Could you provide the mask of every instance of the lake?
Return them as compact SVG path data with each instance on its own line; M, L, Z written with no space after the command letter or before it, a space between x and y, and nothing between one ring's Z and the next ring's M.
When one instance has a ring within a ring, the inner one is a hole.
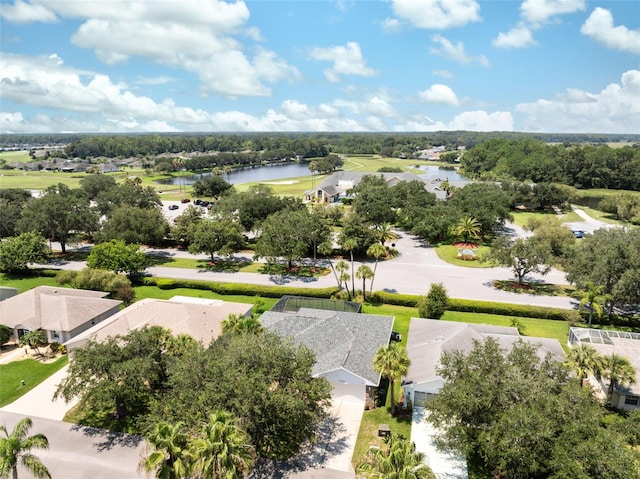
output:
M239 184L256 182L273 181L296 177L310 176L311 174L307 163L292 163L294 164L276 165L264 165L251 168L238 169L231 172L223 174L224 179L231 184ZM445 180L460 182L466 182L465 178L454 170L445 170L433 165L424 165L419 168L425 173L417 175L424 180L432 180L438 178ZM153 183L165 185L191 185L199 179L211 176L210 172L198 174L157 180Z

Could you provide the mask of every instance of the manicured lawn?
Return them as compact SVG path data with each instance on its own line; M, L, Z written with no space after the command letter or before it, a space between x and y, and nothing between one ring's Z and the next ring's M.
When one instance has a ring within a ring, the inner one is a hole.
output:
M542 212L520 211L511 212L515 223L515 224L525 228L530 218L538 218L542 219L546 217L555 217L560 219L560 221L564 223L569 222L579 222L583 220L578 214L573 211L564 212L562 216L560 217L553 212Z
M448 244L440 245L435 248L436 253L440 259L454 265L459 266L475 268L489 268L493 266L491 263L483 262L478 259L474 260L462 260L457 257L458 251L458 247ZM487 246L479 246L476 250L476 255L479 259L491 249Z
M168 290L161 289L155 286L135 286L136 301L147 298L165 299L169 299L175 296L186 296L198 298L216 299L220 299L225 301L242 303L247 304L254 304L256 297L243 295L221 295L211 291L186 288L166 289ZM265 310L271 309L280 298L271 298L261 297L261 301L263 301Z
M78 188L80 179L84 176L74 174L55 172L26 172L14 170L2 170L0 180L0 188L16 188L42 190L50 186L62 183L72 188Z
M16 361L6 364L0 365L0 407L2 407L14 401L32 389L68 363L68 357L65 355L50 363L44 363L31 359ZM23 379L25 381L25 385L20 384Z
M0 159L4 160L8 163L20 162L23 163L32 161L31 157L29 156L29 152L25 150L19 151L7 151L0 153Z
M24 276L4 273L0 273L0 283L2 286L18 288L18 294L38 286L60 286L56 281L54 277L34 276L30 275Z
M175 257L150 256L151 266L159 266L188 269L197 269L209 271L242 272L255 272L252 261L242 261L226 260L218 258L213 262L208 259L202 259ZM263 264L258 263L258 268Z
M617 220L611 213L607 213L602 211L587 207L579 206L580 210L581 209L590 216L595 219L606 223L611 224L622 226L628 225L630 224ZM576 221L582 221L581 217L580 219Z

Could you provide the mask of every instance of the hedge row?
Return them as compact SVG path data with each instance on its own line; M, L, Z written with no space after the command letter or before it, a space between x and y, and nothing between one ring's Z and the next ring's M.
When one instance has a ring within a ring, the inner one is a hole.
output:
M502 315L564 321L579 321L580 319L578 312L574 310L505 303L460 299L450 298L447 310L463 312L482 313ZM380 291L373 293L372 301L388 304L410 307L417 307L417 302L421 296L417 295L397 294Z
M322 298L329 298L334 295L340 290L336 287L322 288L309 288L282 286L261 285L236 283L226 283L191 280L185 280L164 278L148 277L142 278L142 284L148 286L155 286L161 289L168 290L180 288L186 288L212 291L222 295L240 295L253 296L258 295L264 297L279 298L285 295L291 295Z

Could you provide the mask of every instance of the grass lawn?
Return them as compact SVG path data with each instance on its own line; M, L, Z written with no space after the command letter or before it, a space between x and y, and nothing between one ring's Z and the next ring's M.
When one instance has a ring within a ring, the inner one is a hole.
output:
M227 260L216 258L216 261L212 262L208 259L202 259L175 257L169 257L150 255L151 266L160 266L176 268L193 269L197 269L209 271L242 272L256 272L253 261L241 261ZM259 268L263 263L258 263Z
M14 401L32 389L68 363L68 357L65 355L50 363L44 363L31 359L16 361L6 364L0 365L0 376L2 380L0 383L0 408ZM25 381L25 385L20 384L23 379Z
M18 289L18 293L21 293L38 286L52 286L61 287L53 277L36 276L30 275L26 276L4 273L0 273L0 285L7 287L13 287Z
M520 285L516 281L510 280L497 280L493 282L493 286L498 289L515 293L551 296L564 296L575 297L576 293L575 287L568 285L561 285L545 283L530 282L526 282Z
M50 186L62 183L72 188L78 188L80 180L84 175L55 172L27 172L15 170L2 170L0 173L0 188L18 188L25 189L42 190Z
M478 259L474 260L462 260L457 257L458 252L458 248L450 244L436 246L435 251L439 258L448 263L458 266L476 268L489 268L493 266L491 263L486 262L482 262ZM481 257L489 251L491 247L485 246L481 246L476 250L477 258Z
M0 153L0 160L4 160L8 163L19 162L24 163L32 161L27 150L22 150L18 151L7 151Z
M565 212L562 216L558 216L555 212L542 212L520 211L516 211L512 213L514 223L519 226L525 228L530 218L536 218L557 217L562 223L571 222L579 222L583 220L578 214L573 211Z
M587 207L583 206L579 206L580 210L581 209L590 216L595 219L606 223L621 226L627 226L630 224L627 222L623 222L616 219L611 213L607 213L602 211ZM581 217L580 219L576 221L582 221Z
M243 295L221 295L211 291L186 288L179 288L167 290L161 289L155 286L138 286L134 288L136 295L136 301L147 298L165 299L169 299L175 296L186 296L199 298L216 299L220 299L225 301L242 303L247 304L254 304L256 297ZM271 298L261 297L265 310L271 309L280 298Z

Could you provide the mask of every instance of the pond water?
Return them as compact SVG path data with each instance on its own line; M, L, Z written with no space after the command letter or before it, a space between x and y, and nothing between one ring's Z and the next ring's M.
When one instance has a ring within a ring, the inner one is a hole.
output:
M223 174L224 179L231 184L238 184L254 182L273 181L296 177L309 176L311 173L306 163L292 163L294 164L276 165L266 165L248 168L233 170L232 172ZM424 165L419 168L426 173L417 175L424 180L433 180L437 178L445 180L460 182L466 182L465 178L454 170L445 170L433 165ZM204 173L158 180L153 183L167 185L191 185L199 179L211 176L210 172Z

